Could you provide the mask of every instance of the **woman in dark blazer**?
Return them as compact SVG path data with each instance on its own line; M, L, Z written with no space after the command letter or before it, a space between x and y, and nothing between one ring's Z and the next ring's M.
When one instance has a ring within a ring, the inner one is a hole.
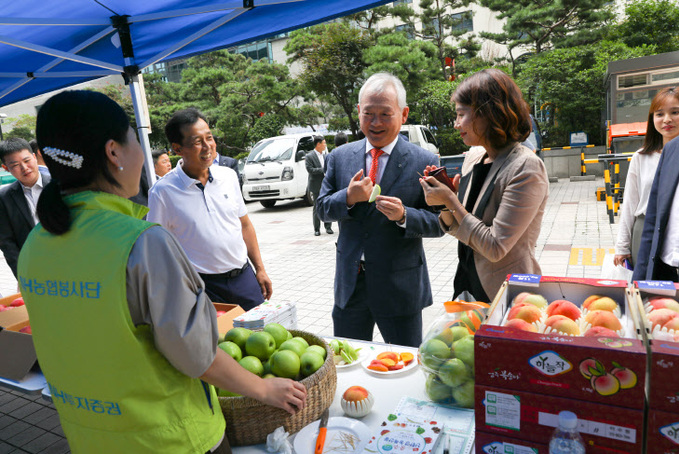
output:
M453 95L456 112L455 128L459 130L465 144L473 147L466 155L461 174L454 179L455 192L428 174L433 168L428 166L421 181L427 203L434 206L446 205L439 217L440 226L448 233L458 238L458 255L459 261L454 284L454 297L466 290L478 300L489 302L493 299L508 273L542 274L535 256L535 248L548 195L548 176L543 162L530 150L521 144L528 136L531 130L529 110L517 85L502 71L488 68L473 75L462 82Z

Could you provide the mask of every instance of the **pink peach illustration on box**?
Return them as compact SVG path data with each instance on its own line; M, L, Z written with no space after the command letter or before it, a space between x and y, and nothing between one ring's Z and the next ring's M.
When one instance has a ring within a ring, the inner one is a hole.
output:
M612 363L614 368L611 372L619 381L621 389L629 389L634 387L637 383L637 377L634 371L628 368L623 367L619 364L614 361Z
M592 371L604 370L603 364L594 358L587 358L581 362L579 366L579 370L585 379L589 380L593 375Z

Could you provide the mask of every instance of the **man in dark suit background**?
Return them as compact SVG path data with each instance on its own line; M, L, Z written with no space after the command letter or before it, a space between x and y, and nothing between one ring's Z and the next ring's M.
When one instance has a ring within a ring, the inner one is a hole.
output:
M28 142L19 138L11 138L0 143L0 158L3 168L12 174L18 180L13 183L0 188L0 246L5 258L15 277L17 276L17 261L19 253L29 233L38 221L36 214L36 205L42 189L50 180L50 176L39 171L36 156Z
M307 154L305 160L306 169L308 173L308 186L310 191L313 196L314 201L318 198L325 173L325 156L323 154L327 147L325 139L321 136L314 136L314 150ZM312 213L315 236L320 236L320 220L318 216L318 212L316 203L314 203ZM333 234L331 226L332 222L325 222L324 226L327 234Z
M242 181L240 173L238 167L238 161L234 158L227 156L222 155L216 152L216 156L213 163L224 167L228 167L234 170L238 178L239 183L242 188Z
M335 336L372 340L373 329L376 323L385 342L416 347L422 342L422 308L432 305L432 294L421 237L437 237L442 235L437 216L425 202L418 175L428 165L437 165L437 156L398 137L400 128L407 119L406 93L400 80L390 74L380 73L370 77L360 90L358 110L361 129L366 138L339 147L327 157L326 174L317 203L321 221L339 221L340 232L337 244L333 318ZM380 185L382 195L373 203L368 202L375 183Z
M661 154L649 197L642 236L639 248L637 262L634 267L633 280L670 280L679 283L679 194L677 190L679 179L679 138L675 138L666 144Z

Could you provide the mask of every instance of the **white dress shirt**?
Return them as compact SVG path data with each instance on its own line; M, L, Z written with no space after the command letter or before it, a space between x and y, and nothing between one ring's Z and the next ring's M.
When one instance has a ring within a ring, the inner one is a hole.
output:
M662 250L661 259L665 264L676 267L679 266L679 185L678 185L673 196L673 201L670 210L668 222L665 234L665 238Z
M660 153L641 154L637 151L633 156L631 161L626 179L623 204L621 208L617 240L614 252L618 255L627 255L631 254L632 231L635 218L641 215L645 215L652 185L660 157Z
M375 183L379 184L383 175L386 166L390 155L394 148L398 140L398 135L391 143L384 147L380 148L384 153L378 157L378 165L376 179ZM367 177L371 167L372 163L372 157L371 150L378 147L373 146L366 138L366 149L365 153L366 168L365 166L366 172L365 177Z
M43 183L42 176L39 171L37 182L31 187L29 187L22 185L23 192L28 205L32 216L34 220L36 226L39 222L36 211L38 199L42 191L43 187Z
M149 212L146 220L159 223L176 236L191 261L199 273L210 274L221 274L244 266L247 261L247 248L243 239L240 218L247 214L236 173L231 168L214 165L210 167L211 178L202 190L198 185L200 182L188 176L182 169L183 162L180 160L176 167L149 190Z

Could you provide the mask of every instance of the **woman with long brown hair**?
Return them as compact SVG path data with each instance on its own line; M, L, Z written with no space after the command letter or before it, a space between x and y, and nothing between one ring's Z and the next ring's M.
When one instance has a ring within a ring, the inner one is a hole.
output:
M633 265L637 263L637 259L648 201L653 181L664 145L679 135L679 92L676 87L669 87L659 91L652 100L648 116L646 134L643 147L633 155L627 174L624 191L624 199L620 215L614 261L615 265L622 265L626 258Z

